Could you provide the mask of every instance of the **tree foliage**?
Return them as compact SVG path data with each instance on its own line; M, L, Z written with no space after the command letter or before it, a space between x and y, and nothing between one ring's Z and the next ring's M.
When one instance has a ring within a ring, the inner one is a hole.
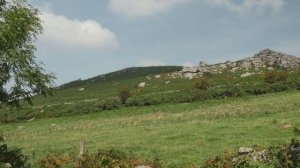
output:
M39 15L39 11L35 8L29 5L26 0L15 0L8 2L4 0L0 0L0 103L6 103L18 106L20 99L25 99L30 103L33 95L38 94L49 95L51 91L55 77L53 74L47 74L42 67L42 63L36 61L34 53L36 49L33 43L35 42L37 35L41 34L43 29Z

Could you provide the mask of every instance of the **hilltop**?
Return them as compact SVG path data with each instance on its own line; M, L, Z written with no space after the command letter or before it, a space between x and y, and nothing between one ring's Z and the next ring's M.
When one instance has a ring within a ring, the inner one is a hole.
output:
M239 72L239 73L244 72L251 71L256 72L260 72L264 70L290 70L300 68L300 58L295 56L289 55L279 52L274 51L269 49L264 49L259 52L253 56L240 60L232 62L228 61L224 63L220 63L211 65L209 65L202 61L200 63L198 66L190 67L184 67L182 71L181 71L172 75L182 76L191 79L198 76L202 76L203 74L208 73L214 74L221 73L224 71Z

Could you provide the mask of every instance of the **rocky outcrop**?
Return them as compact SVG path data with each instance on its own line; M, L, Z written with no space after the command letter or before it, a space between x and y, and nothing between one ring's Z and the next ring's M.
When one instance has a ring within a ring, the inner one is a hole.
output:
M192 79L199 76L203 76L206 73L216 74L217 73L221 73L226 70L231 72L258 71L264 69L268 70L281 69L291 70L292 69L300 68L300 58L295 56L289 55L279 52L273 51L269 49L264 49L256 54L252 57L247 58L234 62L226 61L228 62L217 64L209 65L201 61L198 66L190 67L184 67L181 71L176 74L172 74L172 76L178 75L185 78ZM248 75L244 75L244 77Z

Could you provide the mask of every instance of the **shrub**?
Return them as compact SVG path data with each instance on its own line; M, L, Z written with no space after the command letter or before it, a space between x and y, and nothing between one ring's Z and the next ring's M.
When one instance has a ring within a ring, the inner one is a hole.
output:
M142 97L138 98L137 97L133 98L129 98L126 103L125 105L128 106L145 106L156 105L161 103L161 101L155 98Z
M131 96L130 91L127 87L123 87L125 88L122 88L118 90L118 96L122 104L125 104L127 99Z
M271 85L271 87L272 91L277 92L285 91L288 90L288 86L286 84L282 83L275 83Z
M206 77L202 77L198 79L193 83L193 87L191 88L199 90L204 90L208 89L209 85L210 85L209 83L209 79Z
M111 110L118 109L121 105L121 104L120 100L115 98L110 98L112 99L108 99L101 101L99 105L97 106L101 109L99 110Z
M72 162L71 158L69 156L58 154L53 153L49 154L44 158L40 161L40 167L43 168L62 168L66 167L66 166L71 164Z
M4 139L2 134L0 132L0 166L4 164L9 164L14 168L26 168L31 166L27 163L28 159L22 152L20 148L10 149L8 147L4 142Z
M280 81L286 81L288 79L289 75L289 73L285 71L278 72L274 71L269 72L265 73L264 78L264 80L268 83L274 83Z

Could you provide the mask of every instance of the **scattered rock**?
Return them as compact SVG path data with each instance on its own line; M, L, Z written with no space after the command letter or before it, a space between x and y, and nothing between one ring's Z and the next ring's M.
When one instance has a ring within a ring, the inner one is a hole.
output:
M82 88L78 89L78 91L84 91L85 89L86 88Z
M138 88L144 88L146 86L146 82L140 82L142 83L138 84Z
M149 76L146 77L147 80L151 80L152 78Z
M183 76L181 77L190 78L197 76L200 76L208 72L212 74L215 74L227 70L234 73L239 71L241 72L245 70L252 70L252 69L258 72L261 70L265 70L266 68L269 70L274 70L273 66L274 67L277 67L283 69L291 70L293 69L300 68L300 58L298 57L293 56L274 51L273 51L269 49L265 49L255 54L253 57L249 57L235 62L226 61L228 62L217 64L209 65L204 62L200 62L199 66L185 67L180 71L176 74Z
M252 148L240 147L238 153L241 154L248 154L254 151L253 150Z

